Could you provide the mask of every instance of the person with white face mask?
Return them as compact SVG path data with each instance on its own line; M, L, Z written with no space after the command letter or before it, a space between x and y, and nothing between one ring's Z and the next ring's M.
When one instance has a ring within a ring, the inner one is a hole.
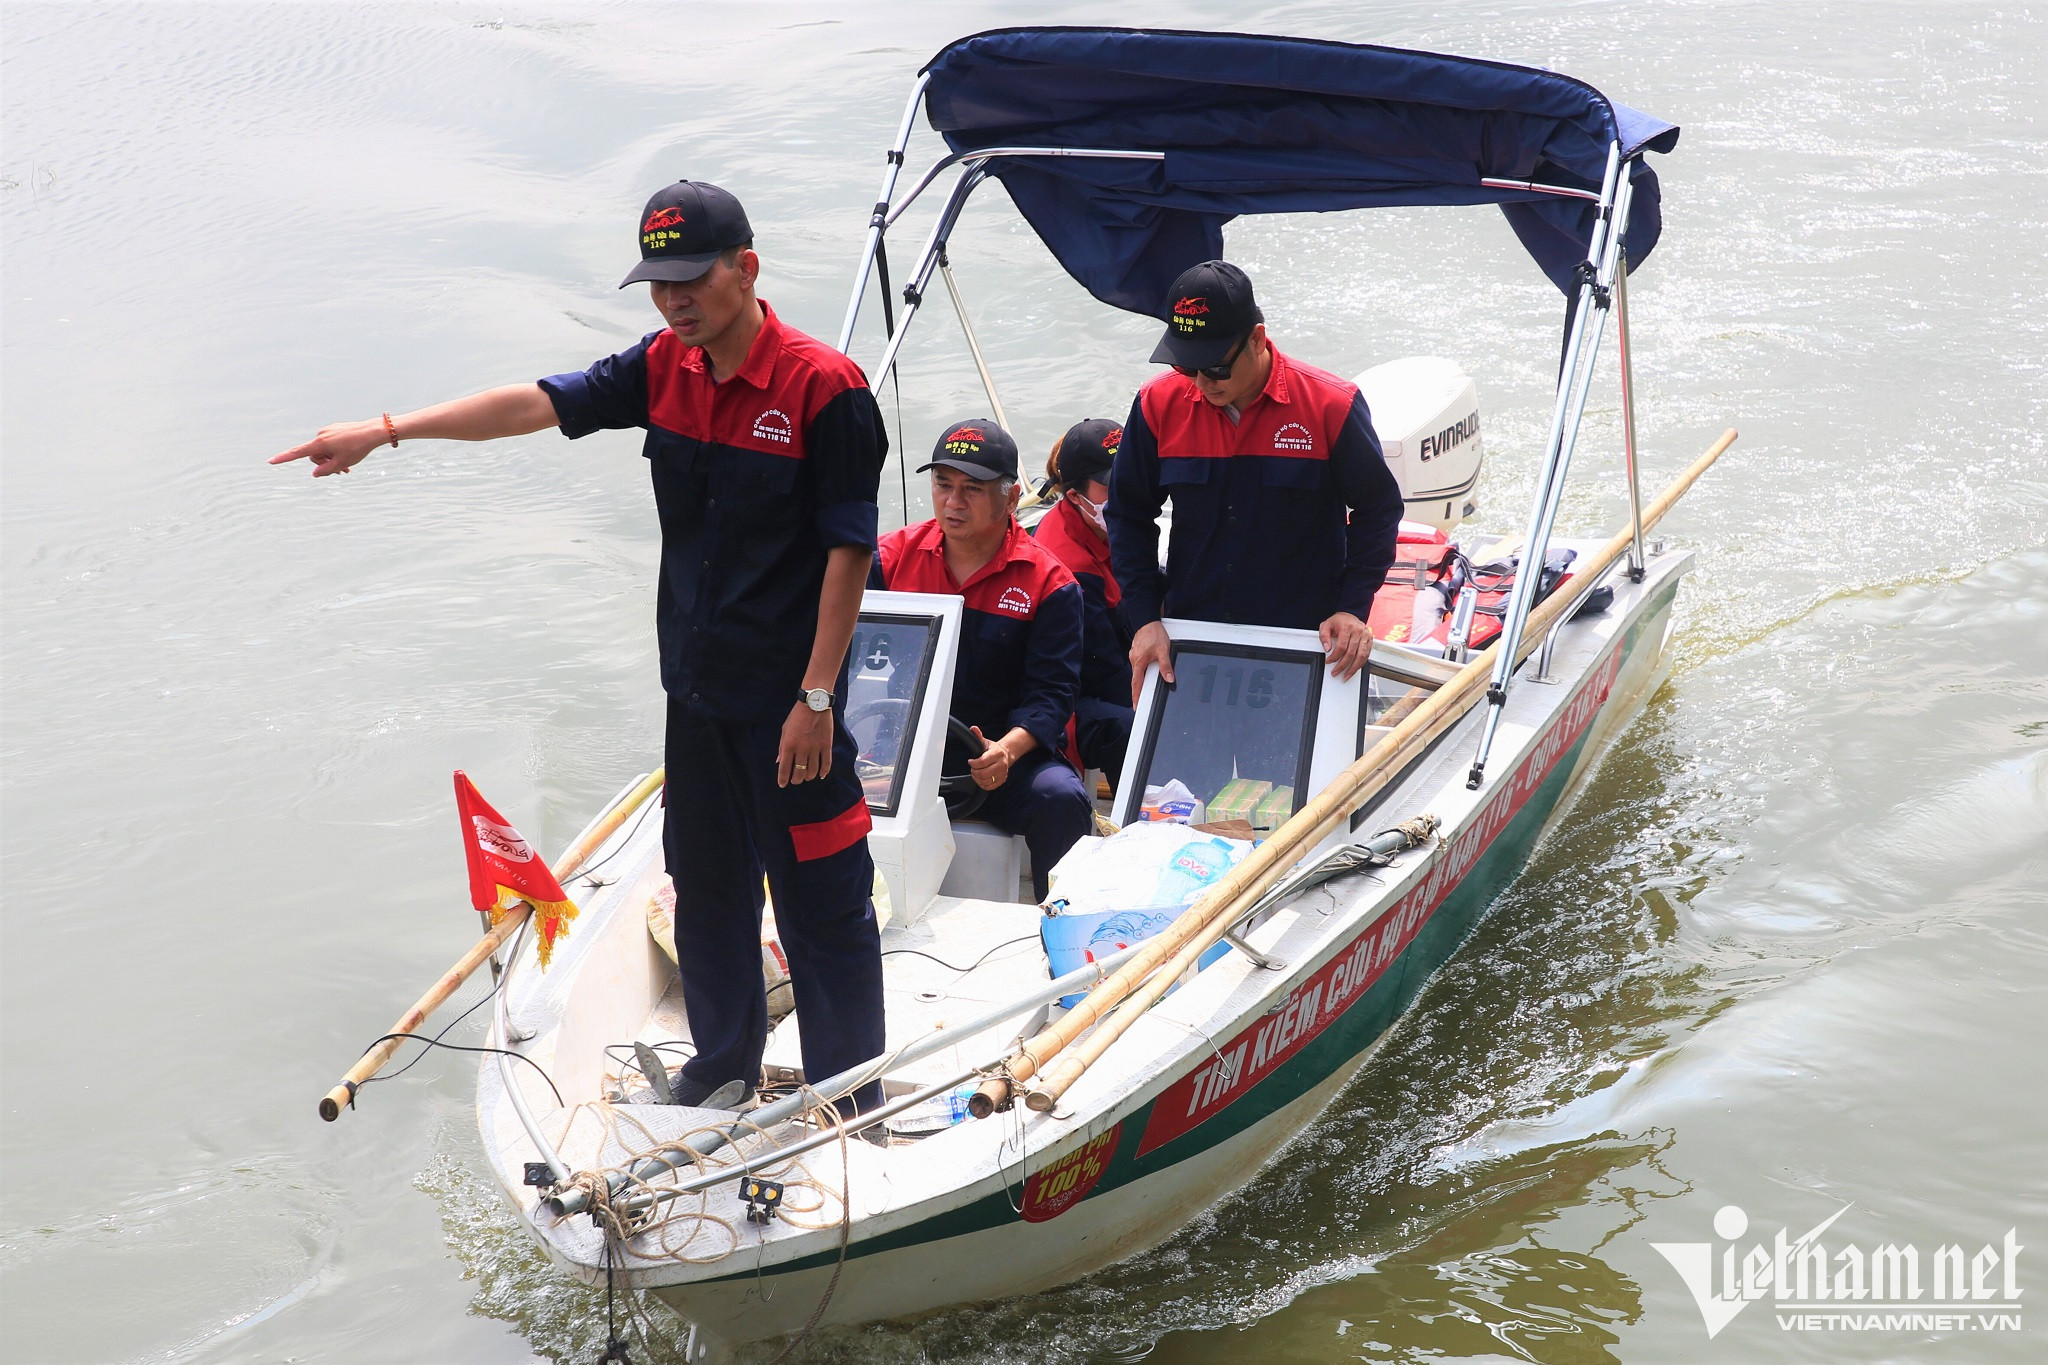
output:
M1081 766L1101 770L1114 785L1120 773L1132 725L1130 649L1133 634L1122 611L1122 595L1111 564L1105 512L1110 474L1122 436L1121 424L1109 419L1090 419L1074 425L1052 449L1046 471L1060 498L1033 531L1039 544L1063 563L1081 585L1085 613L1081 688L1075 706L1072 738Z

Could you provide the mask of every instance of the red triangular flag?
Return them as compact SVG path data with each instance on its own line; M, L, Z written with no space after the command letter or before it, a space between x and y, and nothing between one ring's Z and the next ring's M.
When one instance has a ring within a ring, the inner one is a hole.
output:
M578 912L551 871L527 841L488 803L461 770L454 772L456 800L463 825L464 841L473 905L497 924L505 911L522 899L532 905L538 926L538 957L543 970L547 967L555 941Z

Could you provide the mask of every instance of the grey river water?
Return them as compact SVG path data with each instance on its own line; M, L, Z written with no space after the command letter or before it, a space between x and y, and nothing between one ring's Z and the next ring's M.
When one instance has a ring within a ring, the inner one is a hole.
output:
M1654 488L1732 424L1744 435L1665 527L1700 562L1680 599L1668 677L1510 894L1325 1117L1241 1192L1164 1247L1050 1294L819 1337L807 1357L834 1361L1847 1360L2021 1361L2048 1358L2048 445L2048 17L2026 3L712 6L32 6L0 7L0 326L4 326L0 1007L0 1359L24 1362L594 1362L603 1347L602 1298L548 1270L490 1186L475 1139L468 1060L433 1056L330 1127L313 1103L361 1048L474 937L447 776L459 765L543 848L558 849L623 781L654 764L661 713L651 626L657 529L633 435L405 447L319 484L262 461L321 425L583 365L656 325L644 294L618 291L644 195L682 174L734 187L756 223L768 297L797 326L833 334L880 161L915 67L953 36L1025 21L1228 27L1410 45L1550 65L1685 126L1664 175L1666 238L1632 286L1647 467ZM1560 302L1490 209L1239 222L1229 233L1283 346L1343 374L1407 353L1452 355L1480 379L1490 457L1480 528L1517 528L1547 414ZM1811 1328L1756 1303L1714 1337L1659 1243L1709 1242L1725 1205L1747 1211L1746 1245L1841 1214L1827 1244L1995 1245L2017 1228L2021 1326ZM1027 451L1081 417L1124 412L1156 326L1089 301L990 190L971 209L953 255ZM942 309L905 356L900 432L912 451L983 400ZM1595 395L1567 530L1602 533L1626 515L1612 383Z

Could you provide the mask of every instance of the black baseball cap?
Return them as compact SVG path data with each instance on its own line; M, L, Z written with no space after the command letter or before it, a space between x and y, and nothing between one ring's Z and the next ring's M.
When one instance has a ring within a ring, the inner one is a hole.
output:
M619 288L641 281L687 282L701 277L724 250L751 243L753 232L742 205L730 193L711 183L682 180L659 191L648 200L643 212L639 238L642 261L624 278Z
M1012 437L992 419L983 418L957 422L949 426L935 444L932 459L916 471L922 472L941 465L956 469L977 480L1014 479L1018 477L1018 450Z
M1062 487L1083 487L1091 480L1106 482L1123 435L1122 423L1109 419L1088 419L1073 426L1062 438L1056 453L1057 481Z
M1220 260L1201 263L1182 273L1174 282L1163 309L1169 326L1150 357L1151 362L1198 368L1218 367L1253 326L1264 319L1255 302L1251 282L1240 268Z

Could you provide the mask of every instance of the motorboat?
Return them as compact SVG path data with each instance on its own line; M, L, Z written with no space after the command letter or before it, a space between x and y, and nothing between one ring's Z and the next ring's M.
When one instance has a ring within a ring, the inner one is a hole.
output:
M947 258L953 231L977 189L994 180L1059 263L1103 304L1152 316L1184 267L1223 254L1223 226L1240 214L1497 204L1568 305L1556 401L1523 534L1468 535L1482 472L1478 385L1454 359L1417 355L1360 376L1423 546L1415 584L1451 564L1511 566L1443 593L1436 621L1382 634L1363 673L1334 679L1313 632L1170 619L1176 684L1146 675L1123 771L1102 775L1104 832L1061 860L1046 905L1033 898L1022 842L949 807L944 755L962 610L958 597L869 592L850 654L847 721L860 742L885 957L887 1052L838 1078L803 1076L796 1014L774 1026L758 1102L739 1113L652 1102L648 1057L679 1062L691 1048L672 959L651 925L668 881L651 781L636 779L587 831L565 884L584 908L543 973L525 928L508 943L475 1107L483 1146L512 1210L553 1264L588 1283L655 1294L691 1326L684 1354L1043 1290L1155 1246L1248 1180L1336 1097L1519 871L1657 679L1676 592L1692 561L1649 533L1732 431L1653 503L1638 490L1626 278L1657 242L1660 191L1647 157L1673 148L1679 131L1560 73L1470 58L1296 38L1101 28L1010 28L952 42L919 71L885 165L839 342L846 350L875 284L889 309L875 383L887 376L939 277L1000 421L1001 403ZM1608 324L1619 338L1630 522L1608 540L1552 536ZM932 222L893 291L888 235L921 203ZM912 177L905 156L920 112L946 142L946 154ZM879 1077L886 1102L843 1123L829 1101Z

